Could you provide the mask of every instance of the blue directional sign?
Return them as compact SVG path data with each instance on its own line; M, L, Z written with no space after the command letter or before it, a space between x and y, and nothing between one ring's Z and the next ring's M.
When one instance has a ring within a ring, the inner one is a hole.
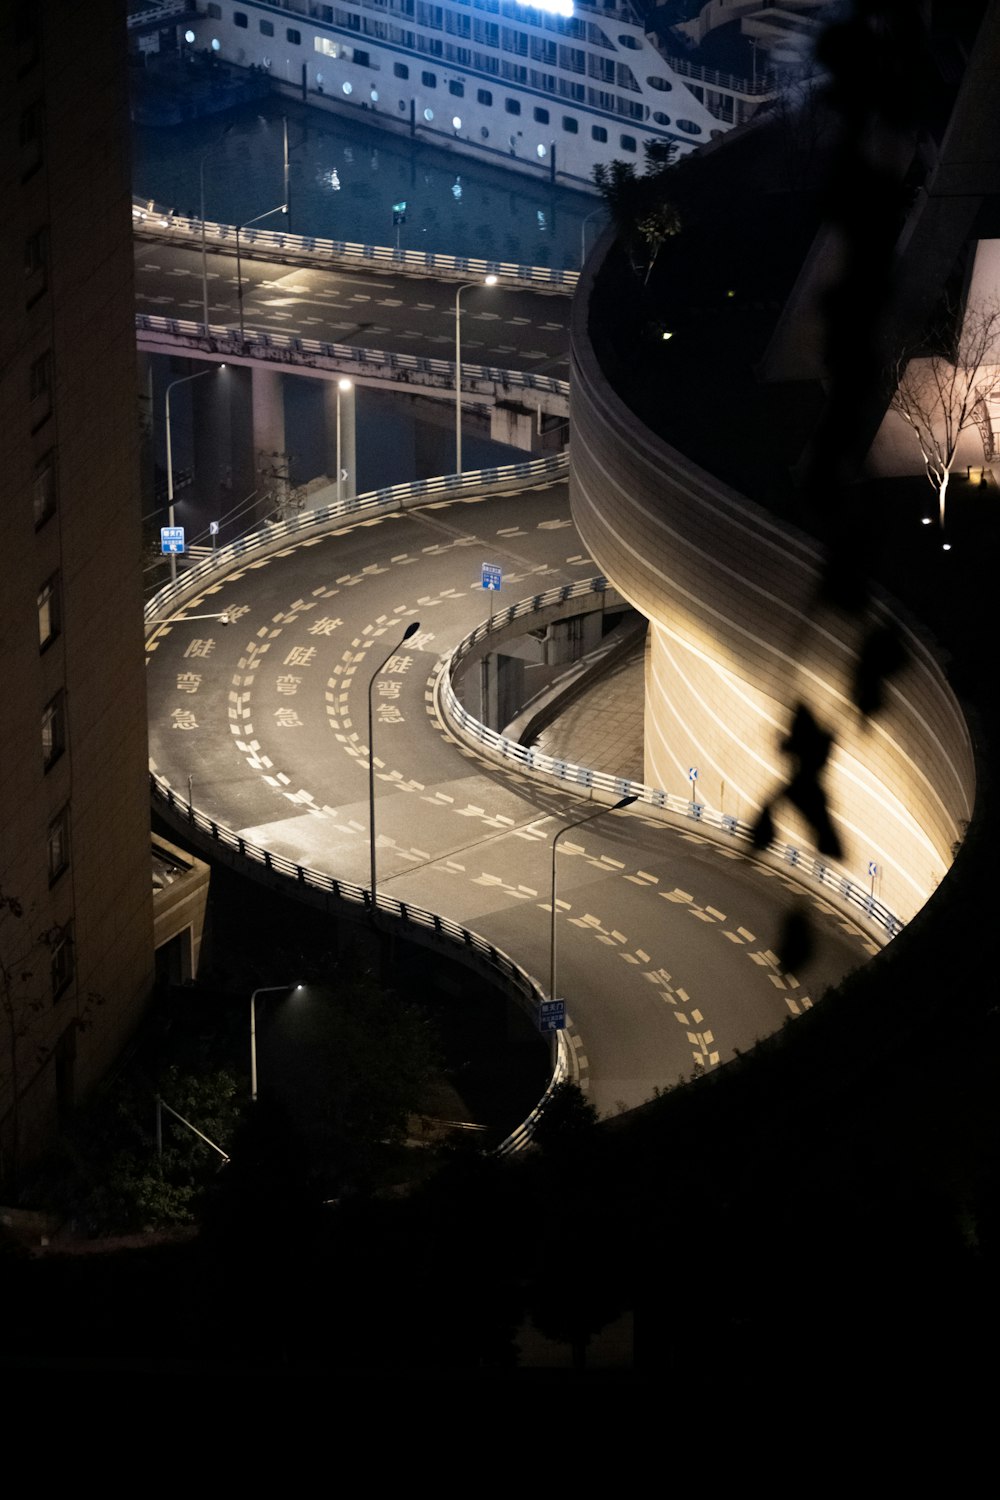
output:
M698 777L698 768L693 766L689 768L688 774L689 780L693 783L697 781Z
M482 589L490 591L500 592L502 581L502 570L500 566L486 563L482 563Z
M553 1032L565 1029L565 999L560 999L541 1001L539 1007L539 1030L543 1032Z
M393 205L393 225L405 224L406 220L406 216L407 202L404 200Z
M166 526L161 528L161 554L182 554L185 550L185 531L183 526Z

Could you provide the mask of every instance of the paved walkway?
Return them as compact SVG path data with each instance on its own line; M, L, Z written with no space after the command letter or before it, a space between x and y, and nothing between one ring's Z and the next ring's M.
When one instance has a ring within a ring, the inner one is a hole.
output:
M532 742L544 753L593 769L639 781L643 781L644 659L644 642L639 642L632 651L547 726Z

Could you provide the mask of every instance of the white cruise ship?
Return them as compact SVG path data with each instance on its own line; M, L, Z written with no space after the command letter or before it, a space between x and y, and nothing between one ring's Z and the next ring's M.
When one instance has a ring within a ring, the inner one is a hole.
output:
M229 64L266 70L283 93L335 111L365 110L377 115L377 123L565 185L593 187L593 165L615 159L634 160L641 171L646 141L672 141L682 154L747 118L769 93L766 80L737 79L665 56L628 0L583 3L574 0L337 0L329 5L312 0L199 0L196 6L181 0L165 0L161 13L175 24L180 47L211 52Z

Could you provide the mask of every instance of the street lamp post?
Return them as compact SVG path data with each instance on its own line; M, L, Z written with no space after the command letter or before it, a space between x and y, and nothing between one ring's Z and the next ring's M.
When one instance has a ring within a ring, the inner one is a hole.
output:
M622 798L611 807L601 807L581 818L562 827L555 835L552 842L551 875L551 909L549 996L552 1000L557 999L556 982L556 856L558 841L566 833L610 812L622 809L638 800L636 795L630 795Z
M346 378L340 378L337 383L336 412L336 454L337 474L336 497L338 503L342 500L343 492L343 473L341 457L341 393L352 389L352 382Z
M287 984L257 988L253 991L250 1000L250 1052L251 1074L251 1101L257 1101L257 1068L256 1045L256 1001L258 996L267 994L280 992L285 993L302 988L301 984Z
M236 241L236 253L237 265L239 328L240 338L242 343L244 336L243 288L241 270L241 258L240 235L243 230L277 213L287 213L287 204L284 203L260 214L240 225L235 225Z
M373 918L377 908L375 802L375 764L373 738L373 689L375 680L391 657L405 641L412 637L419 628L419 621L411 621L397 644L393 646L372 674L368 688L369 789L370 837L370 897Z
M497 284L498 279L495 274L489 274L480 282L464 283L457 288L455 302L455 369L456 391L455 440L456 455L455 472L460 475L462 471L462 416L461 393L461 293L468 288L483 285L492 287Z
M207 158L229 133L234 126L228 125L214 144L201 156L199 170L200 192L201 248L203 295L203 326L207 338L209 330L209 320L207 274L206 227L205 184L205 163Z
M213 373L214 366L209 367L190 376L181 378L170 383L167 388L165 402L166 454L168 498L168 523L172 528L175 520L174 509L174 491L170 415L170 401L171 391L177 386ZM176 581L177 573L176 553L170 552L170 571L172 583ZM225 368L224 364L218 368Z

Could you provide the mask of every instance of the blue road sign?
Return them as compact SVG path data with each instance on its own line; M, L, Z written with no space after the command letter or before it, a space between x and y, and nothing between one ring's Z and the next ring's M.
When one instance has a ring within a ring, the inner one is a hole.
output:
M185 550L185 531L183 526L166 526L161 528L161 554L182 554Z
M502 581L502 570L500 566L486 563L482 563L482 588L489 591L500 592Z
M404 200L393 205L393 224L398 225L406 222L406 216L407 202Z
M697 781L698 777L698 767L690 767L688 773L689 780L693 783Z
M552 1032L565 1029L565 1000L560 999L545 1001L541 1001L539 1007L539 1030L543 1032Z

